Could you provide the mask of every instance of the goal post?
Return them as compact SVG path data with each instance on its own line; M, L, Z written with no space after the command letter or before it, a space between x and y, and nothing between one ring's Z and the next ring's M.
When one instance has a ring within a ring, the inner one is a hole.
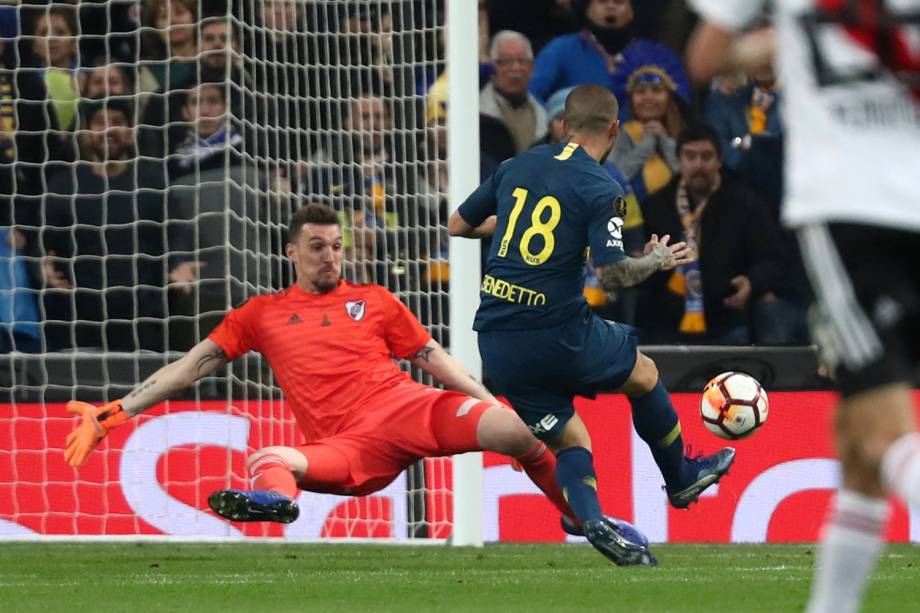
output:
M449 81L448 97L449 197L453 212L479 184L479 163L478 96L470 93L478 91L478 55L471 52L469 41L477 39L478 7L476 3L452 0L448 4L447 24ZM473 318L479 302L480 264L480 241L452 237L450 241L450 260L452 271L450 291L451 331L451 351L469 370L474 377L481 380L482 370L475 334L472 329ZM451 542L456 545L482 546L483 461L481 453L469 453L453 458L453 511L454 522Z
M13 345L0 359L0 538L124 538L354 540L482 545L482 454L422 461L374 497L356 498L311 494L301 495L302 518L288 527L229 524L206 511L207 493L219 488L248 486L244 458L260 447L299 443L298 431L266 362L253 353L110 434L84 467L73 471L61 458L64 439L74 424L63 405L70 398L97 402L116 399L207 334L230 305L290 283L291 273L283 252L286 224L295 208L305 202L326 202L338 212L346 240L345 278L385 285L478 377L481 370L471 321L478 301L479 243L447 239L447 216L478 184L477 54L467 41L476 39L477 4L459 0L160 0L91 3L29 1L0 6L0 28L6 64L0 75L0 110L18 106L14 136L0 141L13 169L4 198L0 260L8 284L0 287L4 339ZM450 64L447 123L427 112L427 90Z

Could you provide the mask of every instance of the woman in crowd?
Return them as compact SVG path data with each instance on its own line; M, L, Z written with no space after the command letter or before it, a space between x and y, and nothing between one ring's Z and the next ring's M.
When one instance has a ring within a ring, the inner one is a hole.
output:
M676 138L685 123L685 108L689 100L690 88L684 69L669 50L660 45L640 40L623 53L623 61L612 83L613 90L625 109L627 120L621 124L621 132L611 153L611 160L629 179L639 202L668 183L677 169Z

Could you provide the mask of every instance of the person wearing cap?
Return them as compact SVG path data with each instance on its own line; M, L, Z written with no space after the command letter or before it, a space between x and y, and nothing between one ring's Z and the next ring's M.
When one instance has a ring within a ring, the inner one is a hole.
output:
M640 41L624 52L620 70L612 82L614 94L624 102L629 119L623 123L621 131L609 158L628 176L640 203L647 197L666 185L677 170L676 138L685 124L684 111L690 95L690 86L680 61L673 58L669 49L655 43Z
M42 263L46 320L45 332L49 348L92 347L118 351L163 350L162 322L165 298L164 286L168 283L187 284L196 281L198 263L183 255L168 256L168 275L163 261L169 252L186 254L191 248L175 228L163 229L168 220L166 184L160 163L136 157L134 143L134 108L128 98L85 99L80 106L81 160L51 177L44 204L45 223L43 237L45 256Z

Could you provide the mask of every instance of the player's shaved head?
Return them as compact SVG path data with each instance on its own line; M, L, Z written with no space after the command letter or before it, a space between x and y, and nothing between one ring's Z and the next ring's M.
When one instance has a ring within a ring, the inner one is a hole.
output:
M340 225L339 219L335 211L328 206L316 203L310 203L305 205L295 212L292 217L289 226L289 242L296 242L305 224L330 225Z
M619 111L617 99L609 89L598 85L590 84L577 86L567 97L565 103L565 119L571 133L602 133L610 129L611 124L617 120Z

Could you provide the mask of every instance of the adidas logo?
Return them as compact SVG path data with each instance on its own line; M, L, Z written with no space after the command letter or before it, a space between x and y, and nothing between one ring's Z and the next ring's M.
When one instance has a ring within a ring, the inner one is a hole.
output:
M287 322L288 325L297 324L302 323L302 321L298 314L294 313L289 318Z

